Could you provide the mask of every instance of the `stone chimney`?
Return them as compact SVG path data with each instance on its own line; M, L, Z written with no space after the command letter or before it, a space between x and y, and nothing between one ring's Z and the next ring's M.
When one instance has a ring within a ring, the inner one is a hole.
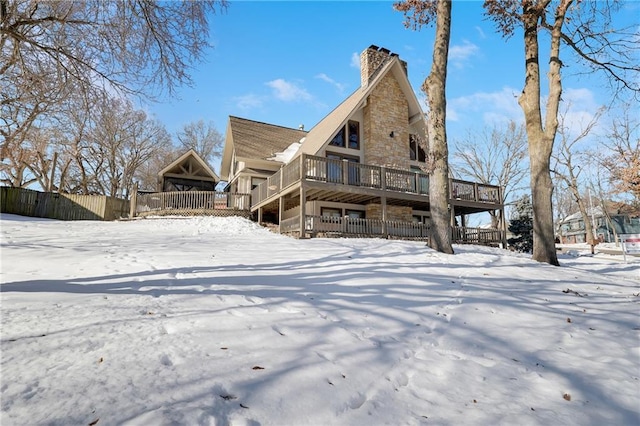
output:
M374 45L371 45L361 53L360 57L361 79L361 87L366 87L380 68L389 60L394 57L398 57L397 53L391 53L388 49L379 47ZM407 66L406 62L401 60L401 62L406 75L407 71Z

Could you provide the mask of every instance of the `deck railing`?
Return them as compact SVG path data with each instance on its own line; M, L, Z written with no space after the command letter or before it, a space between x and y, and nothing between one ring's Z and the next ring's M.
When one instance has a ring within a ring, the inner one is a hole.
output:
M251 205L255 206L293 184L302 180L323 182L374 189L379 189L392 192L425 195L429 195L429 176L421 172L396 169L342 160L304 154L283 167L252 191ZM500 187L496 186L451 179L450 184L450 199L483 203L501 203Z
M429 240L429 225L423 223L403 221L385 221L374 219L309 215L305 215L304 233L314 236L369 237L375 237L417 240ZM503 243L504 231L497 229L461 227L453 227L453 243L463 244L498 245ZM280 228L280 233L300 233L300 220L298 215L281 221Z
M453 242L463 244L467 243L469 244L492 245L503 243L504 232L503 230L492 228L483 228L461 227L453 227Z
M249 211L250 205L250 195L248 194L208 191L176 191L172 192L164 192L145 194L138 194L136 202L136 214L140 215L149 214L170 214L174 213L187 214L191 214L206 211L221 210L230 211Z
M500 188L497 186L452 179L450 183L450 198L459 200L484 203L501 203Z
M411 239L428 240L429 230L428 225L421 223L398 221L384 221L376 219L366 219L360 218L305 215L305 233L313 235L364 237L389 237L405 239ZM300 229L299 215L282 221L280 227L280 232L285 233L299 233Z

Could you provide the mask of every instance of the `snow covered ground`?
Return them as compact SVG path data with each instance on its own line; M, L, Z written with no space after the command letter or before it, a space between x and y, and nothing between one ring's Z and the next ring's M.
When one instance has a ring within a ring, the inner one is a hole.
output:
M277 235L239 218L170 218L115 222L65 222L1 215L1 425L13 425L434 425L631 425L640 424L640 258L623 263L621 256L561 255L562 268L532 262L528 256L478 246L456 246L454 256L433 252L422 243L366 239L325 239L297 240Z

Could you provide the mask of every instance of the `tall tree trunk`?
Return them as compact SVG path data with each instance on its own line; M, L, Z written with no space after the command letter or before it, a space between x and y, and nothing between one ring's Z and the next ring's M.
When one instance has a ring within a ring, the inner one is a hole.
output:
M430 208L432 221L430 247L442 253L453 254L449 208L448 151L446 129L446 99L445 94L448 54L451 25L451 0L437 0L436 32L433 53L433 60L430 73L423 85L423 90L426 94L429 108L428 133L429 141L429 157L432 162L432 171L429 181Z
M559 58L560 44L560 33L566 10L573 0L562 0L556 10L555 20L551 38L549 70L549 93L546 108L545 125L543 129L541 111L538 30L538 22L545 12L548 1L540 3L525 2L523 16L526 75L524 89L518 101L524 113L527 132L531 174L531 186L533 210L533 260L559 266L555 246L552 200L553 186L550 169L550 162L553 145L558 125L557 116L562 88L560 74L561 63Z

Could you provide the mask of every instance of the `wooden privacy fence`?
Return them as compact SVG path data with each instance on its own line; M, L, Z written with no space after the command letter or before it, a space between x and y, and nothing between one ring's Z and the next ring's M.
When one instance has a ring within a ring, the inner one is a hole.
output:
M129 201L112 197L95 195L84 195L42 192L22 188L0 187L0 212L16 214L26 216L65 220L104 220L109 221L128 216L129 210Z
M172 192L163 192L135 195L135 216L162 215L198 215L202 214L223 216L238 215L248 217L250 213L250 195L248 194L208 191L176 191Z

